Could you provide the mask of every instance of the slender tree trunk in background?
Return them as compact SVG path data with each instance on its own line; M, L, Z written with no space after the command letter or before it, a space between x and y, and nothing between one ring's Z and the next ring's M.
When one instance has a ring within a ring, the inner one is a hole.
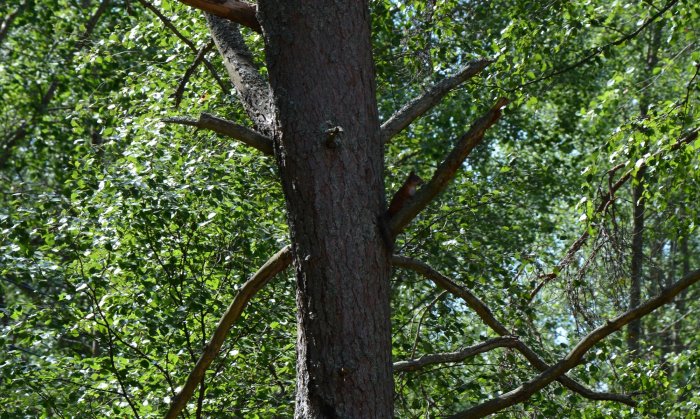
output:
M370 19L367 1L349 0L332 2L316 0L260 1L258 14L263 29L270 82L278 114L274 135L276 155L285 195L296 271L298 320L296 418L386 418L392 416L393 392L389 295L390 255L384 247L376 223L385 206L383 183L383 157L375 95L375 80L370 41Z
M641 287L642 277L644 240L643 242L644 218L644 210L645 204L643 196L644 187L642 182L644 169L642 168L638 173L635 179L637 183L633 185L633 219L631 269L631 283L629 304L631 309L637 307L641 301ZM633 353L633 358L638 353L641 334L641 320L637 319L629 324L627 338L628 349Z
M674 324L674 352L677 353L682 352L685 348L682 338L682 326L684 313L686 308L685 305L685 299L687 294L685 291L678 295L675 304L678 318ZM688 236L690 232L686 229L680 241L681 271L681 276L683 276L690 272L690 264L689 241Z
M644 187L645 167L641 167L633 179L632 187L633 221L631 254L631 280L629 306L633 308L638 306L641 301L644 249L644 221L645 201L643 197ZM640 117L644 119L648 118L649 106L651 99L648 86L655 67L658 61L658 53L663 28L662 24L657 22L653 25L645 59L645 77L642 81L640 88L641 92L640 103ZM638 351L642 332L641 320L635 320L629 324L627 331L627 342L628 348L632 353L632 359ZM640 155L644 154L643 149Z

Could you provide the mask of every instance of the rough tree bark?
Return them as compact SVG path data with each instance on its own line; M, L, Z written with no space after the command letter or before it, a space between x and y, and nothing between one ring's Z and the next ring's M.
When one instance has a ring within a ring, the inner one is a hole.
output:
M270 83L277 112L273 135L275 152L285 194L297 281L297 304L298 314L296 418L384 418L392 416L393 393L389 296L390 255L384 247L376 223L385 206L383 182L383 154L375 95L375 80L370 41L370 19L367 1L347 0L343 1L293 0L282 2L268 0L259 2L258 16L263 30Z

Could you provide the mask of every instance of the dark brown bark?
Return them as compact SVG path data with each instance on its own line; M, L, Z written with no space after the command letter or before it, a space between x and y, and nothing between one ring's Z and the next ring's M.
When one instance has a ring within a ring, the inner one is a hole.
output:
M384 143L388 142L396 135L411 124L415 120L437 105L447 94L466 81L480 73L480 72L493 61L484 59L474 61L470 62L457 73L444 79L432 86L421 95L409 102L382 124L381 129L381 136Z
M298 316L296 418L386 418L392 416L393 392L389 295L389 254L383 244L375 221L384 210L383 157L375 95L375 83L370 41L370 20L367 2L354 0L337 1L293 0L282 2L268 0L259 2L259 19L263 28L269 77L277 112L274 134L275 150L285 196L297 279L297 302Z
M229 21L207 13L206 18L213 39L223 59L224 65L237 91L241 102L246 112L258 131L266 135L270 134L274 124L274 111L268 83L261 75L258 68L254 62L252 54L244 41L238 25Z
M208 129L220 134L240 141L247 145L257 149L266 155L272 155L273 151L272 140L269 138L249 128L207 113L201 113L198 119L186 117L177 117L165 118L162 122L173 123L196 127L202 129Z

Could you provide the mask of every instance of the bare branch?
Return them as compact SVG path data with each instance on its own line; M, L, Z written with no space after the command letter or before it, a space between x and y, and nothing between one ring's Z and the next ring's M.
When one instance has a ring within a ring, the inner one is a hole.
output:
M248 115L259 131L267 135L271 135L274 122L274 107L268 82L263 78L253 60L253 56L246 44L240 32L238 25L229 21L210 14L206 14L206 19L213 39L223 59L224 64L231 80L240 96L241 101Z
M430 181L416 193L412 200L390 219L389 226L391 233L395 236L423 209L440 193L445 189L472 150L480 143L488 129L497 122L501 115L501 110L509 101L504 98L499 98L491 109L473 123L469 130L459 139L451 152L440 165Z
M430 365L455 362L461 362L478 354L490 351L496 348L507 347L515 347L518 342L518 338L514 336L504 336L490 339L479 344L465 348L455 352L425 355L419 358L405 361L400 361L393 364L393 368L394 372L407 372L416 371Z
M503 324L496 319L489 307L468 289L458 285L452 280L446 277L421 261L401 256L392 256L392 265L412 270L420 274L434 282L439 287L464 300L467 305L481 318L484 323L500 336L509 336L513 335ZM564 374L556 379L567 388L591 400L606 400L620 402L632 406L636 404L629 396L611 393L595 392L587 388ZM546 371L550 366L537 355L538 354L519 339L514 347L539 371Z
M198 384L203 378L210 364L216 357L230 329L242 313L247 304L253 296L269 282L272 278L285 269L292 263L292 254L290 246L286 246L268 260L241 288L228 308L219 321L214 333L195 366L182 389L174 398L165 419L176 419L191 397Z
M626 171L615 183L610 185L608 191L601 197L601 201L592 214L597 215L605 211L615 198L615 194L632 176L635 170L642 170L647 167L649 161L653 160L662 154L669 151L675 151L697 139L700 128L695 128L687 133L668 148L663 148L655 152L639 163L638 167L633 167ZM550 282L558 277L560 272L570 264L574 256L582 247L586 242L589 237L589 233L587 229L569 248L565 255L552 272L540 276L541 281L532 292L530 296L530 301L532 301L543 287ZM618 165L607 171L611 175L622 166Z
M206 113L201 113L198 119L186 117L173 117L163 119L163 122L192 126L199 128L211 130L217 133L240 141L247 145L255 148L267 155L273 155L273 147L271 139L251 129L228 120Z
M408 126L416 119L439 103L441 99L451 91L472 77L478 74L493 61L485 59L480 59L469 63L456 74L445 79L437 83L419 97L415 98L409 102L382 124L381 129L381 136L382 142L387 143L396 135Z
M262 33L261 27L256 15L257 9L255 5L239 1L231 0L178 0L181 2L195 8L199 9L216 16L247 27L258 33Z
M581 363L585 354L596 344L608 336L631 322L648 314L660 307L671 302L675 296L692 285L700 281L700 269L690 273L653 298L641 305L628 311L594 330L587 335L560 361L543 372L538 376L513 390L481 404L453 415L452 419L465 418L480 418L526 400L531 396L568 371Z
M188 67L179 84L176 90L172 95L175 100L175 107L178 108L182 100L185 89L192 75L201 62L203 62L206 54L212 49L214 45L213 41L211 41L200 49L192 64Z

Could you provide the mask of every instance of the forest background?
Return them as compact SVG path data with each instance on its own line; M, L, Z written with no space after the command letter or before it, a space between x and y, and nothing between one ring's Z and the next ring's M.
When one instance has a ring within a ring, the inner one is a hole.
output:
M0 3L0 393L0 417L311 417L524 417L693 417L700 409L699 203L700 3L689 1L342 1L237 2L118 0L22 0ZM425 180L414 199L389 220L382 211L412 170Z

